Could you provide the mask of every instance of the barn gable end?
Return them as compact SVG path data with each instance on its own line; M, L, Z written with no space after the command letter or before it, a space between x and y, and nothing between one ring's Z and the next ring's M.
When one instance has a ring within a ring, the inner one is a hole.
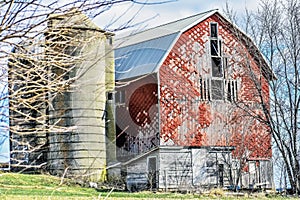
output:
M156 187L178 188L181 184L177 185L171 181L179 178L184 181L186 186L199 187L206 185L204 177L209 176L214 180L212 184L217 186L242 185L249 188L252 183L259 183L272 188L272 175L263 173L263 166L268 166L268 171L272 171L271 166L271 137L268 127L252 117L237 106L241 103L250 107L257 114L263 114L261 106L262 101L269 106L269 90L268 81L274 77L265 60L249 37L232 24L216 10L213 10L153 28L129 37L116 51L116 74L121 74L116 84L117 96L125 94L124 103L116 106L117 125L120 129L116 134L123 135L119 139L120 156L124 152L130 152L129 160L139 155L149 152L154 148L158 148L158 174ZM178 169L174 169L173 157L181 160L181 154L185 156L187 162L180 161L176 167L182 164L182 170L187 173L179 175ZM118 116L126 111L130 113L135 110L134 114L126 118ZM256 87L257 83L261 85L262 91L260 99ZM134 100L135 93L139 94L139 100ZM153 85L154 90L149 90L148 85ZM197 170L204 170L202 177ZM197 155L201 161L192 159ZM137 127L134 131L130 123ZM137 158L134 163L139 163ZM130 50L128 54L125 49ZM208 155L204 157L198 155Z

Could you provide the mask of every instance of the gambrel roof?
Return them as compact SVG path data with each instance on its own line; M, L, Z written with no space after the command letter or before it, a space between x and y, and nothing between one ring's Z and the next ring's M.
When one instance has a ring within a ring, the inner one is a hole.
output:
M205 19L215 13L218 10L214 10L206 12L182 19L149 29L127 37L125 37L119 40L115 52L115 62L116 80L126 79L153 73L157 71L160 65L177 40L181 33Z
M212 10L195 15L175 21L149 29L123 38L116 40L117 43L115 51L115 68L116 80L122 80L158 72L160 66L170 51L177 41L181 34L211 16L217 13L219 15L226 21L231 24L229 21L216 10ZM247 42L251 42L256 50L253 55L256 60L262 60L266 70L267 68L267 74L271 74L270 78L274 76L262 55L249 37L235 26L231 26L236 29L246 38Z

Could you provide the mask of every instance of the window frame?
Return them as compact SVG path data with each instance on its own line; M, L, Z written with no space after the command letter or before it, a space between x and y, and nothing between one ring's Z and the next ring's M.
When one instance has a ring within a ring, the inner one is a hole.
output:
M219 36L218 31L218 23L216 22L210 22L210 38L218 38L218 34ZM214 35L215 33L214 37L213 34L212 30L213 30L212 26L214 26L215 24L215 32Z
M210 99L213 101L223 101L225 97L224 83L224 79L222 78L211 78L210 83L211 81L210 86ZM213 82L219 82L218 85L219 83L221 87L220 88L214 89ZM215 96L220 96L220 98L215 98ZM219 91L220 95L217 94Z
M119 90L117 91L116 92L116 93L114 97L115 97L115 101L116 105L125 105L126 101L126 91L124 90Z

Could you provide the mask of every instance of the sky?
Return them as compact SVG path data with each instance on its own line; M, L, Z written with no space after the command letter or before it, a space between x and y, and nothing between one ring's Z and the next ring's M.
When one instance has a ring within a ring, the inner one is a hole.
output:
M167 0L172 2L163 4L149 5L143 6L139 4L132 5L131 3L124 3L120 5L115 6L110 10L105 12L94 19L94 22L100 27L106 29L108 24L111 24L111 19L117 19L112 26L108 26L108 29L113 29L118 27L126 22L132 18L134 18L134 23L145 22L129 30L140 29L140 30L153 27L158 25L163 24L203 12L214 9L218 9L222 12L225 7L227 2L235 13L240 14L244 12L246 8L253 11L258 9L260 0ZM148 0L148 2L158 2L163 0ZM145 0L140 0L138 1L145 2Z

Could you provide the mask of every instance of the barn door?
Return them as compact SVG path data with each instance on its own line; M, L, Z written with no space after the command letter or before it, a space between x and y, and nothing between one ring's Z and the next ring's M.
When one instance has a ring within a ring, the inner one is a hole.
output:
M148 157L148 176L150 187L150 189L156 188L157 174L157 161L156 157Z
M219 187L223 187L224 185L224 164L219 164L218 167L218 171L219 183Z

